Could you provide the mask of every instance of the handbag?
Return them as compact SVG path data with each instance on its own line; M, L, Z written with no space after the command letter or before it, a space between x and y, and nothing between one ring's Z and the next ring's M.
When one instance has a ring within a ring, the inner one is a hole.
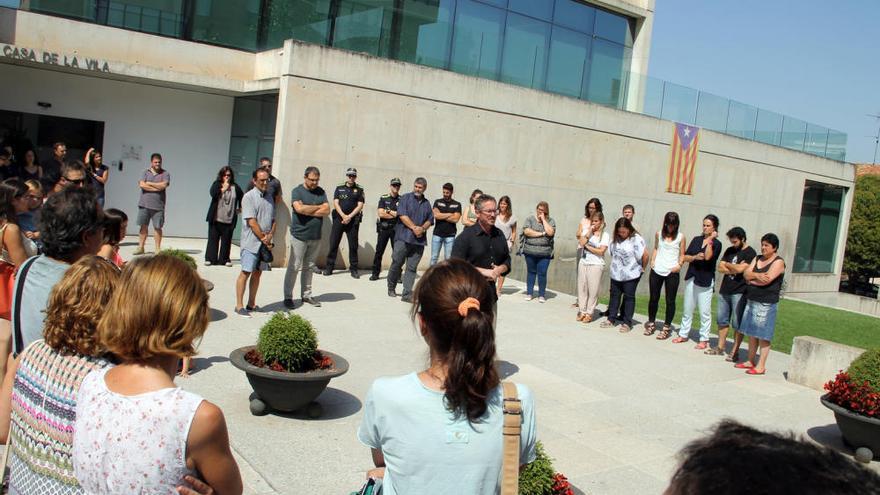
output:
M356 492L352 492L350 495L382 495L382 478L369 478L364 484L360 490Z
M15 266L6 262L0 261L0 318L8 320L11 320L11 313L15 283Z
M502 431L503 437L503 451L500 495L518 495L518 480L520 464L520 441L522 421L522 406L517 394L516 384L512 382L502 382L503 399L502 408L504 414Z
M270 264L274 261L274 257L272 252L270 248L265 244L261 243L258 251L258 255L260 262Z

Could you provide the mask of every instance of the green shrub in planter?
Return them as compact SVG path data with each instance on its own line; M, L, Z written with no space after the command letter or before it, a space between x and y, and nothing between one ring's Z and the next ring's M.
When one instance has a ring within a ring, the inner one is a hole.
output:
M546 453L542 444L539 440L536 444L536 457L534 461L526 466L520 473L519 480L519 495L552 495L554 482L553 478L556 472L552 464L552 460Z
M157 255L171 256L179 259L183 261L194 270L197 270L197 264L194 258L184 251L182 250L169 248L160 251Z
M880 393L880 348L867 350L863 353L851 363L848 373L853 383L860 385L866 381L874 393Z
M284 368L289 371L304 371L310 369L314 366L314 355L317 350L317 336L310 322L298 315L289 313L277 312L261 328L258 340L257 349L267 365L277 361Z

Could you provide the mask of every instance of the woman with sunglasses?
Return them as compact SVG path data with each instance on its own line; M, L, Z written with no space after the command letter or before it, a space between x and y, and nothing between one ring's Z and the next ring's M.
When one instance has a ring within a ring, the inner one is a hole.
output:
M224 166L219 170L217 178L210 187L211 203L206 217L209 227L209 231L205 257L205 266L222 265L231 266L230 255L232 237L237 221L237 216L240 211L243 194L242 189L234 182L234 174L230 166Z

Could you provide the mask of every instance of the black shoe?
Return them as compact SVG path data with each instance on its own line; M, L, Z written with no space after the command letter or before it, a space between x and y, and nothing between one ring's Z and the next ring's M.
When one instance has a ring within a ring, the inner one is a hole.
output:
M331 268L327 268L322 271L323 275L328 276L332 275L333 270Z
M375 274L372 274L369 278L370 281L374 281L379 280L379 275Z
M402 302L407 303L412 303L412 296L410 295L406 295L408 296L403 296L401 299Z
M313 306L317 307L321 307L321 303L313 297L307 297L302 299L302 303L307 303Z
M295 304L294 300L289 298L285 298L283 301L284 308L285 307L289 309L293 309L295 308Z
M388 289L388 296L391 297L397 297L397 293L396 293L395 289Z
M360 277L359 272L356 270L350 270L351 276L356 279L359 279Z
M322 268L321 270L318 266L314 266L312 269L312 272L315 274L322 274Z

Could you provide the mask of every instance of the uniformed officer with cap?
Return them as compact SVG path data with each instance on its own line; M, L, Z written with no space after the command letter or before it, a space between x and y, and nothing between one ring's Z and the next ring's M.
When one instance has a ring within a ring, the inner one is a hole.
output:
M349 257L349 265L351 276L359 279L358 268L358 233L365 201L363 189L360 185L356 183L357 173L356 168L348 168L346 172L347 180L336 187L333 197L332 225L329 242L329 249L326 259L326 264L323 275L331 275L334 268L339 244L344 232L348 241Z
M378 202L377 221L377 240L375 254L372 267L371 281L378 280L384 253L388 243L394 244L394 237L395 227L397 223L397 210L400 197L399 192L401 184L401 179L394 177L390 182L390 192L381 196Z

